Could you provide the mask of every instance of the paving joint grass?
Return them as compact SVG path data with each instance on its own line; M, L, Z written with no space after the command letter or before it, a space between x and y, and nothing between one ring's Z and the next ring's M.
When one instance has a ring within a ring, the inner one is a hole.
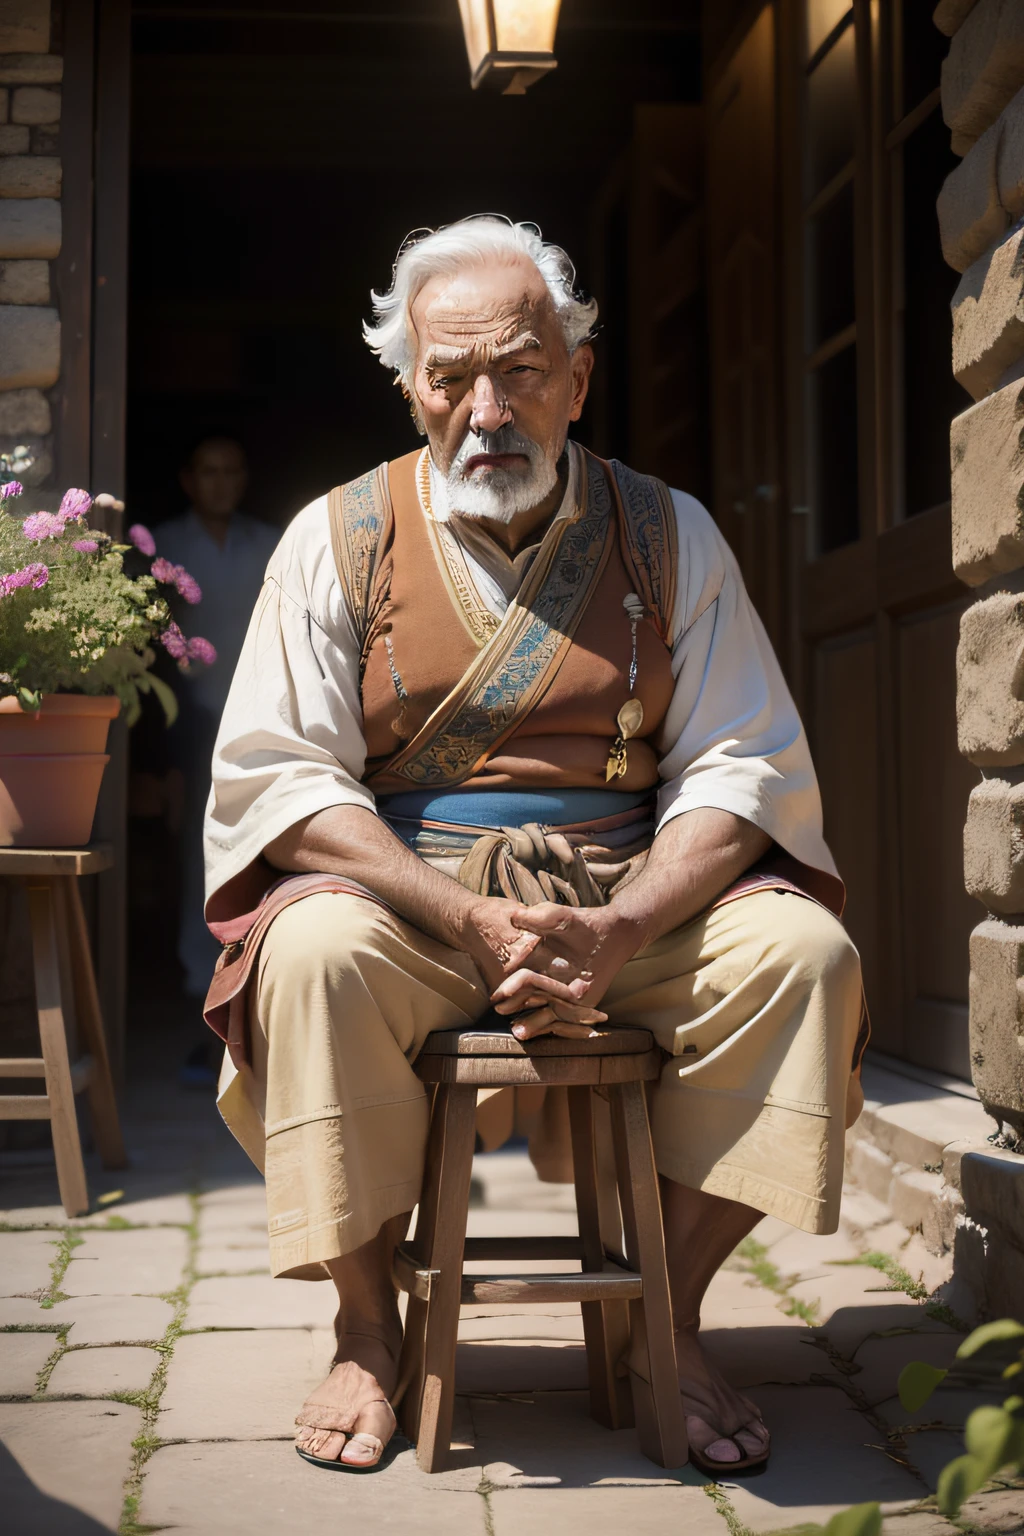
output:
M132 1443L132 1460L124 1482L122 1512L118 1528L119 1536L148 1536L159 1527L141 1524L138 1519L145 1468L153 1453L165 1443L157 1432L160 1401L166 1386L168 1368L177 1339L182 1336L189 1298L197 1279L196 1262L199 1240L199 1194L195 1189L189 1195L193 1219L184 1229L188 1238L188 1251L182 1280L177 1289L160 1297L174 1306L173 1316L162 1339L154 1346L161 1357L147 1388L140 1392L114 1393L113 1399L141 1409L143 1427Z
M917 1301L923 1302L926 1315L933 1320L942 1322L956 1331L967 1334L969 1326L944 1303L933 1300L927 1287L922 1281L915 1281L908 1271L893 1256L877 1250L872 1250L851 1260L830 1261L835 1265L844 1267L865 1266L873 1268L888 1278L891 1282L888 1286L873 1288L880 1292L888 1291L902 1293Z
M712 1481L705 1484L702 1491L712 1502L725 1521L731 1536L752 1536L752 1532L743 1522L728 1497L724 1489L719 1483Z
M747 1237L736 1250L733 1257L739 1261L739 1268L753 1277L765 1288L780 1298L779 1306L785 1315L798 1317L810 1327L818 1326L818 1303L807 1302L790 1294L792 1287L802 1279L799 1274L785 1275L770 1261L768 1249L752 1237Z

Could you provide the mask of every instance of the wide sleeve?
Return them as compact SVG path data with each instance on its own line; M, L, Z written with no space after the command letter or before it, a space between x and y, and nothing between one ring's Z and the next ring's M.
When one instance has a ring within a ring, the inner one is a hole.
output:
M691 497L673 491L679 534L679 578L672 660L675 690L662 730L658 830L676 816L703 806L727 811L754 823L797 860L833 875L836 868L823 837L820 794L804 728L767 635L745 589L736 561L706 511Z
M270 565L251 619L224 709L213 757L213 778L205 825L207 905L232 882L245 873L270 842L299 821L331 806L351 804L374 810L374 795L360 781L366 763L359 686L359 652L355 632L334 573L324 517L308 515L320 510L315 502L290 528ZM237 915L217 903L216 917Z

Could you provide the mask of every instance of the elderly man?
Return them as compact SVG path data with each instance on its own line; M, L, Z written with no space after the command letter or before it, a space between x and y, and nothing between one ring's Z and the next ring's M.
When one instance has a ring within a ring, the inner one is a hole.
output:
M716 1269L766 1212L814 1233L836 1228L847 1115L856 1112L861 996L858 958L835 915L842 889L822 837L819 797L801 723L732 558L705 511L689 496L583 451L567 439L587 396L596 305L575 295L573 266L532 227L483 216L406 243L365 339L402 385L427 445L312 503L291 525L270 564L220 728L207 824L208 920L231 942L207 1011L230 1041L219 1101L226 1121L266 1174L274 1274L334 1280L338 1293L336 1368L300 1411L298 1450L310 1460L362 1469L376 1464L395 1423L389 1403L402 1334L390 1266L420 1192L427 1125L426 1095L411 1066L429 1031L470 1024L494 1004L520 1037L585 1034L602 1021L647 1025L666 1054L651 1106L676 1324L679 1379L695 1461L727 1474L765 1462L770 1441L756 1406L724 1382L698 1342L701 1299ZM540 1111L531 1150L546 1176L567 1177L552 1142L558 1116Z

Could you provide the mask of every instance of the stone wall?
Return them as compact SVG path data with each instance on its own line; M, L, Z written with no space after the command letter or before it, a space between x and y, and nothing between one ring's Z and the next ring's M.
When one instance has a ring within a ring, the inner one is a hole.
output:
M0 453L26 444L36 461L19 477L30 486L49 485L54 472L53 425L49 393L58 382L60 370L60 319L55 297L55 262L61 247L61 186L60 133L62 58L51 50L50 0L9 0L0 6Z
M976 599L963 616L958 654L957 720L960 751L979 769L979 783L971 794L965 830L966 887L987 911L971 938L970 1022L972 1072L982 1103L1001 1127L997 1145L956 1159L959 1200L955 1236L956 1261L985 1311L1008 1311L1024 1294L1024 1159L1012 1149L1024 1146L1024 9L1019 0L941 0L935 22L952 39L942 74L942 111L961 164L949 175L937 203L942 247L947 262L962 275L953 300L953 373L977 403L953 421L951 433L953 564L960 579L974 590Z

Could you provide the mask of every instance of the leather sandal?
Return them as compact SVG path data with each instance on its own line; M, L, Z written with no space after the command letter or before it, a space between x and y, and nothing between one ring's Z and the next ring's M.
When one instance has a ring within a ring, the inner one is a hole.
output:
M367 1407L379 1402L387 1406L391 1415L394 1434L397 1424L390 1402L378 1393L360 1398L358 1390L353 1390L351 1403L343 1405L318 1401L314 1394L306 1400L295 1419L296 1428L306 1427L344 1434L349 1437L345 1443L356 1442L374 1451L374 1460L364 1463L345 1462L337 1458L319 1457L296 1444L295 1450L301 1458L318 1467L352 1473L372 1472L379 1467L386 1445L379 1437L368 1432L354 1430L355 1423ZM354 1367L364 1375L360 1367Z
M740 1460L725 1462L709 1458L695 1447L691 1445L689 1449L689 1461L703 1474L716 1481L726 1481L736 1476L748 1477L760 1475L766 1470L770 1455L770 1435L763 1452L753 1455L746 1453L734 1435L721 1433L717 1438L731 1443L740 1453Z

